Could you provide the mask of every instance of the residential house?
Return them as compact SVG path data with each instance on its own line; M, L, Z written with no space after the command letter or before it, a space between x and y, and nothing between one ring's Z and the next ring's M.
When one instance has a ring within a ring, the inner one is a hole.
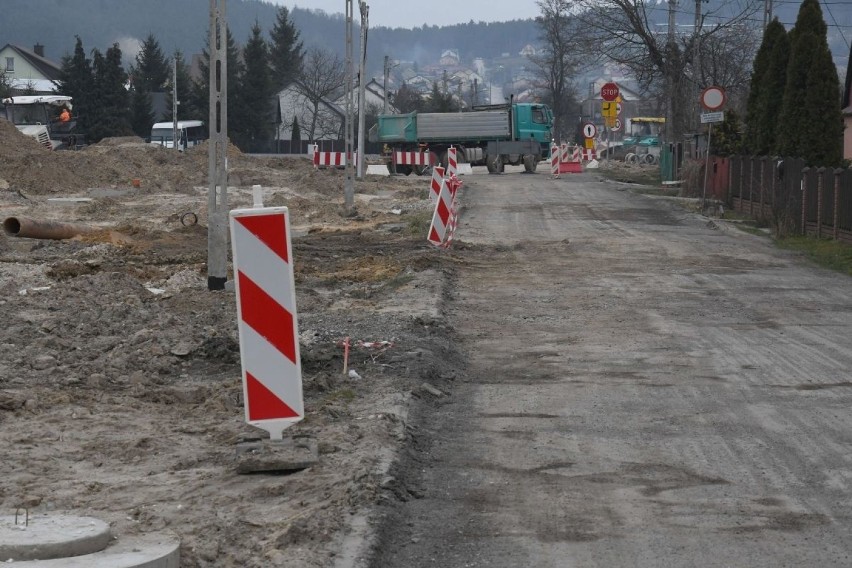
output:
M294 119L298 122L301 143L311 143L325 141L338 141L342 139L345 121L345 109L324 98L316 99L308 94L308 89L301 83L295 80L277 94L281 120L278 130L276 140L289 142L292 138Z
M15 44L6 44L0 51L0 72L4 72L11 80L13 94L33 93L38 94L50 94L55 92L55 82L60 78L61 67L56 63L46 58L44 52L44 46L37 44L30 50Z
M443 51L441 57L439 61L439 65L444 66L449 66L454 67L460 65L460 57L457 49L447 49Z

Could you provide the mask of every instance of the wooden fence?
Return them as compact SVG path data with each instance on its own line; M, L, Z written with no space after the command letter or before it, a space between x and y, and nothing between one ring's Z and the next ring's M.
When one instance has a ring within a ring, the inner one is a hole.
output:
M716 197L724 199L733 209L777 227L782 234L803 234L836 239L852 244L852 169L806 168L803 160L795 158L780 158L735 156L728 158L713 158L713 162L724 159L727 164L712 167L710 175ZM727 182L716 172L727 170Z

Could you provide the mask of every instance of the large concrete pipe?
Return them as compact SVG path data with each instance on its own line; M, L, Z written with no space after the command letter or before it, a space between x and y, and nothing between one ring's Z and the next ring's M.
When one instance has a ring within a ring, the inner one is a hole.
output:
M39 221L24 217L9 217L4 220L3 227L6 234L17 237L44 239L54 239L58 240L72 238L78 235L92 232L97 230L89 226L51 221Z

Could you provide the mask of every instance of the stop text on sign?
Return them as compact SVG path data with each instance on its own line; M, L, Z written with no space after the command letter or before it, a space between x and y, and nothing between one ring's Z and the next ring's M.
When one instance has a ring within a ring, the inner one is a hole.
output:
M600 93L603 100L608 101L615 101L618 97L620 93L619 88L616 84L612 82L608 82L602 86Z

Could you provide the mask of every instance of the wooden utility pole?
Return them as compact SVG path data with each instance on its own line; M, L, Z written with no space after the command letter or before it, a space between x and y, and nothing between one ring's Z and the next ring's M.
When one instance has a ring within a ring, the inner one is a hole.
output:
M209 183L208 202L208 290L223 290L227 279L227 242L228 238L227 207L227 186L228 182L227 161L227 45L226 0L210 0L209 71L209 124L208 179Z
M353 39L352 35L353 21L353 0L346 0L345 38L346 42L345 85L346 114L345 119L345 158L344 207L347 214L352 213L354 205L353 154L353 79Z
M173 146L176 150L180 148L179 143L178 122L177 109L178 104L177 95L177 58L173 56L172 85L172 90L173 102L172 106L173 120Z

